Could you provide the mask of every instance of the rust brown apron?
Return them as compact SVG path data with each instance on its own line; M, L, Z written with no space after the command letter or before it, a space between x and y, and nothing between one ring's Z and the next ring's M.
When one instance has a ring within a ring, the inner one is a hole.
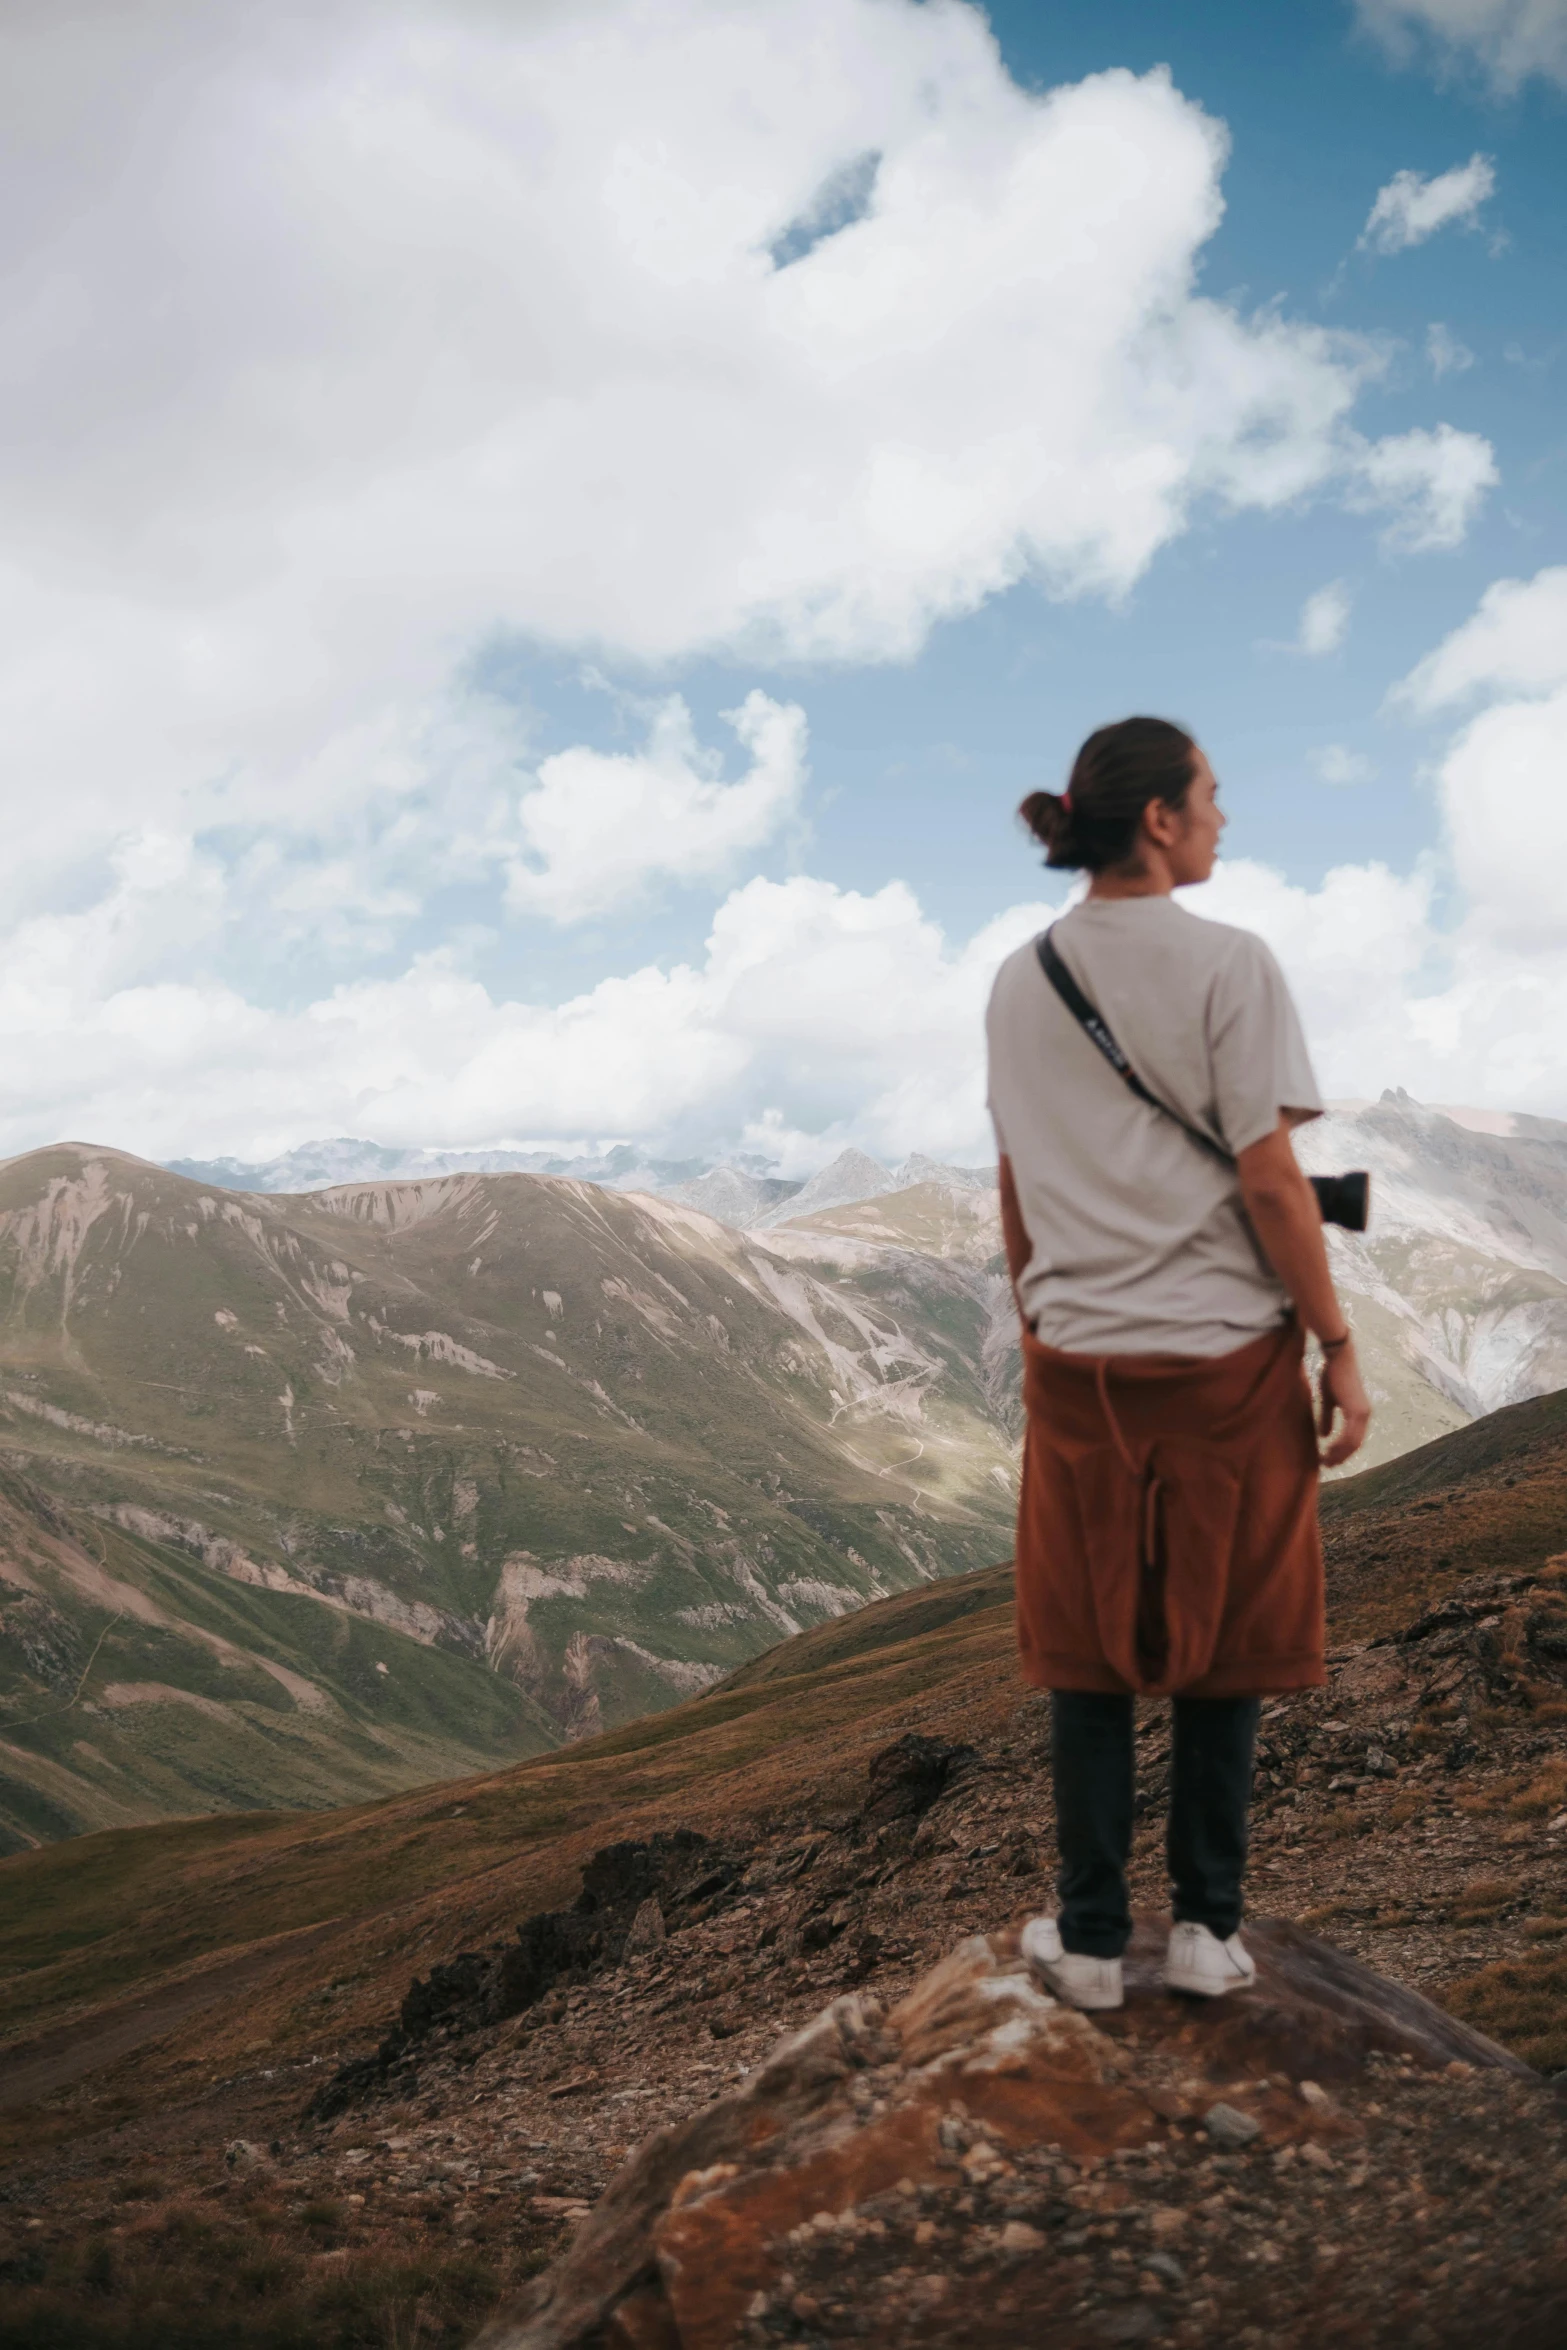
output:
M1318 1454L1300 1328L1294 1321L1222 1357L1075 1355L1052 1349L1023 1331L1026 1431L1017 1543L1016 1612L1024 1676L1034 1685L1064 1690L1253 1697L1325 1681L1323 1573L1317 1519Z

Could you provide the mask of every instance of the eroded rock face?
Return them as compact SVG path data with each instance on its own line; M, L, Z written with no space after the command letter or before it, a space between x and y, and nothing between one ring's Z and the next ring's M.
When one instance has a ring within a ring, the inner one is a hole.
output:
M581 1893L570 1910L534 1913L518 1926L514 1942L459 1954L413 1980L401 2003L397 2023L372 2056L349 2061L311 2100L310 2116L327 2120L378 2093L411 2091L417 2083L416 2056L424 2047L442 2047L533 2006L558 1984L573 1984L618 1965L642 1924L641 1948L663 1940L665 1904L687 1919L701 1916L730 1897L745 1875L745 1860L718 1851L695 1830L679 1829L643 1840L619 1841L592 1854L584 1869Z
M1142 1924L1128 1960L1128 2008L1092 2020L1052 2001L1025 1969L1012 1932L966 1940L890 2011L862 1995L842 1996L760 2067L737 2093L649 2140L609 2188L567 2253L479 2337L475 2350L722 2350L855 2339L973 2346L1200 2338L1171 2331L1189 2315L1204 2339L1227 2340L1188 2291L1189 2242L1239 2164L1288 2197L1330 2178L1352 2195L1367 2184L1366 2124L1345 2092L1375 2075L1391 2095L1423 2072L1452 2086L1486 2076L1504 2100L1550 2101L1538 2077L1481 2035L1287 1923L1261 1923L1248 1930L1260 1974L1253 1992L1212 2003L1179 2000L1158 1987L1163 1933ZM1384 2340L1384 2335L1331 2331L1332 2266L1316 2308L1321 2340ZM1284 2256L1264 2245L1254 2262L1261 2287ZM977 2297L964 2280L979 2269L990 2279Z
M921 1818L947 1789L950 1781L976 1759L972 1748L910 1731L874 1756L869 1763L869 1796L864 1815L868 1825L879 1826L896 1820Z

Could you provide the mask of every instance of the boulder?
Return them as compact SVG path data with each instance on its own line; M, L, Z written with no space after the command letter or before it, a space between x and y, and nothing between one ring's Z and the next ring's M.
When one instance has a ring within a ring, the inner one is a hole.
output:
M629 1957L651 1953L663 1947L667 1937L667 1929L661 1906L656 1895L649 1895L637 1908L627 1935L623 1955Z
M742 2350L742 2346L866 2338L948 2345L1076 2344L1161 2338L1168 2296L1185 2283L1188 2240L1213 2218L1204 2196L1241 2163L1286 2197L1365 2185L1364 2127L1347 2089L1365 2090L1368 2069L1396 2085L1424 2073L1452 2089L1492 2074L1506 2093L1556 2106L1535 2074L1482 2035L1287 1922L1262 1922L1247 1928L1259 1975L1254 1990L1217 2002L1184 2001L1158 1984L1164 1932L1142 1920L1128 1958L1128 2007L1091 2019L1051 2000L1026 1970L1013 1932L967 1939L889 2011L867 1995L841 1996L728 2096L648 2140L614 2180L563 2256L480 2334L474 2350ZM978 2298L963 2280L978 2268L990 2279Z
M868 1764L869 1794L863 1817L872 1826L921 1817L946 1792L950 1781L977 1758L972 1747L910 1731L872 1756Z

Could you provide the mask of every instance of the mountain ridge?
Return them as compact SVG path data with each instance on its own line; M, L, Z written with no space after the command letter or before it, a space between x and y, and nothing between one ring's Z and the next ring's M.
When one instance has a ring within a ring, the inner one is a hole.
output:
M909 1257L848 1270L811 1246L742 1235L679 1203L541 1175L451 1175L290 1195L228 1195L116 1152L76 1143L0 1166L0 1464L26 1481L0 1583L0 1710L40 1722L7 1742L0 1819L15 1838L170 1808L169 1756L183 1754L189 1802L298 1800L297 1723L255 1713L309 1714L315 1772L335 1737L346 1759L342 1793L472 1766L472 1744L434 1753L414 1733L456 1673L496 1760L668 1705L801 1624L1006 1549L1012 1441L983 1359L1005 1289L985 1268ZM95 1544L146 1606L108 1610L94 1584ZM63 1517L71 1537L23 1567L39 1508ZM101 1634L92 1689L63 1707ZM350 1686L311 1668L342 1649Z
M169 1175L128 1154L76 1143L0 1166L0 1467L17 1480L0 1533L0 1836L48 1835L190 1805L292 1802L312 1776L328 1801L570 1739L676 1701L803 1625L1008 1550L1018 1417L1015 1329L991 1177L915 1156L895 1169L848 1153L780 1200L756 1172L732 1168L645 1193L624 1163L612 1183L526 1171L386 1177L299 1194L236 1194ZM1567 1130L1536 1119L1467 1124L1394 1094L1326 1117L1300 1143L1308 1165L1372 1167L1373 1229L1329 1239L1376 1405L1370 1466L1467 1425L1483 1407L1567 1383ZM107 1565L156 1607L112 1624L93 1583ZM39 1510L63 1514L65 1548L38 1532ZM6 1722L48 1716L6 1745Z

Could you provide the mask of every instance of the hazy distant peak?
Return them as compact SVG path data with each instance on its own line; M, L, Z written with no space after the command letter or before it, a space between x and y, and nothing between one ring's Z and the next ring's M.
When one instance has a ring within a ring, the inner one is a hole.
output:
M760 1226L838 1206L847 1205L895 1191L900 1187L899 1178L867 1154L849 1147L813 1176L785 1203L756 1220Z
M745 1166L727 1161L692 1180L670 1187L663 1196L699 1210L724 1223L739 1228L747 1228L774 1208L790 1205L803 1187L799 1183L760 1175Z
M902 1162L895 1172L895 1188L904 1189L923 1183L935 1182L966 1189L987 1190L995 1187L997 1178L994 1168L969 1168L936 1161L920 1153L913 1153Z
M572 1156L549 1150L522 1151L504 1148L447 1151L381 1145L355 1137L311 1141L268 1161L250 1162L231 1157L167 1162L170 1171L227 1189L264 1193L299 1194L365 1182L413 1180L455 1174L524 1173L576 1178L613 1188L661 1191L703 1175L707 1163L699 1158L676 1161L650 1158L637 1147L619 1143L606 1152Z

